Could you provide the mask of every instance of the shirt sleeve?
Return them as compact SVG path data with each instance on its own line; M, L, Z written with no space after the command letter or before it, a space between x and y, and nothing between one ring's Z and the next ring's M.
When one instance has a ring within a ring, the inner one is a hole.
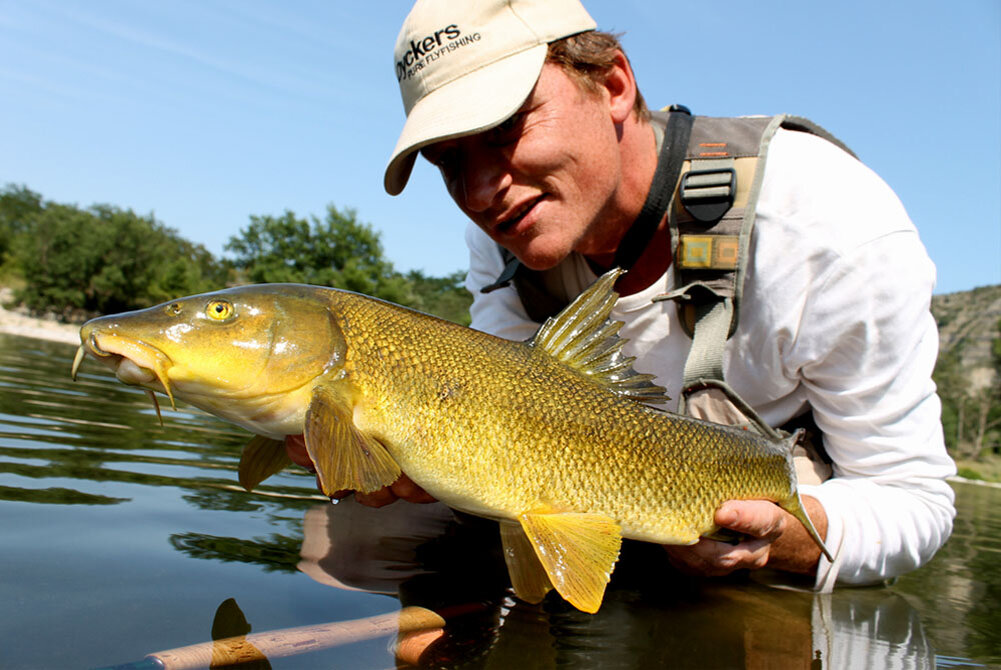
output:
M941 407L931 375L937 353L937 329L925 302L914 296L915 267L899 258L919 259L916 236L901 234L877 241L844 259L831 272L819 290L825 294L823 307L808 304L805 317L812 322L799 346L812 351L811 360L801 367L803 385L833 462L835 477L811 491L833 520L827 539L838 548L835 573L840 583L865 584L902 574L925 564L950 535L954 513L954 493L944 478L956 471L945 449L940 419ZM876 276L856 270L873 264L880 269ZM821 565L820 577L830 579Z
M789 195L772 198L809 241L801 250L802 263L788 275L798 293L795 327L782 356L783 375L797 380L824 436L824 445L833 462L834 477L818 486L801 486L801 492L818 498L828 516L827 544L835 558L833 565L821 557L816 587L825 591L835 584L869 584L910 571L927 562L951 534L955 495L945 479L956 469L945 448L940 418L942 408L931 376L938 352L938 332L929 307L936 273L914 227L893 191L867 167L818 138L802 136L783 142L789 153L769 176L792 184ZM823 168L803 167L806 151ZM790 192L807 189L809 196Z

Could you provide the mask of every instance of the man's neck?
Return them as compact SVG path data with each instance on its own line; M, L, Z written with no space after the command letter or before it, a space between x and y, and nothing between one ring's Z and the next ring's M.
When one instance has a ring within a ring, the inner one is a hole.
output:
M653 126L647 121L631 118L631 123L623 124L622 146L623 192L625 196L620 210L623 214L613 233L613 237L607 251L584 255L594 271L600 273L611 268L616 262L616 253L626 234L639 215L648 195L657 166L657 147ZM653 284L668 268L671 260L669 228L666 215L660 222L655 232L645 248L628 272L617 282L616 289L622 296L639 292Z

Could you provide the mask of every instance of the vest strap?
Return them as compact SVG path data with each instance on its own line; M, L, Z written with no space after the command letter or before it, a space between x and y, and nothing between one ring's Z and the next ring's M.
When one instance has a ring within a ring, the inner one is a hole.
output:
M734 309L732 298L728 297L712 302L706 302L695 305L695 322L692 346L685 364L682 388L686 389L703 379L723 380L723 354Z
M517 258L511 253L510 258L506 258L505 266L495 282L481 288L479 292L486 294L507 286L511 283L521 264Z
M632 267L646 249L668 208L681 172L688 146L693 122L691 113L686 107L679 105L672 105L666 125L656 168L647 197L638 216L620 242L614 260L615 266L628 270Z

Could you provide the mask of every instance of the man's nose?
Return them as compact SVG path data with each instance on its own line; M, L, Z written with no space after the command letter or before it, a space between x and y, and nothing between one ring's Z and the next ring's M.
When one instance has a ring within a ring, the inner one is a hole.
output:
M484 213L497 204L510 180L502 158L497 151L489 147L472 147L464 153L464 159L461 171L459 196L463 199L458 203L470 212Z

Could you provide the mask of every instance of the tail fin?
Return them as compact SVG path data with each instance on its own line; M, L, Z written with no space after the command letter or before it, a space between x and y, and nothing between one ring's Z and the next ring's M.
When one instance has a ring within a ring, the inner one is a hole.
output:
M799 494L796 470L793 460L793 448L803 436L804 430L798 429L788 438L784 442L787 447L787 462L790 478L791 488L789 497L778 504L796 518L802 524L828 561L833 562L833 558L806 512Z
M779 505L796 518L802 524L828 561L833 562L833 558L806 512L798 492L794 490L794 494L788 499Z

